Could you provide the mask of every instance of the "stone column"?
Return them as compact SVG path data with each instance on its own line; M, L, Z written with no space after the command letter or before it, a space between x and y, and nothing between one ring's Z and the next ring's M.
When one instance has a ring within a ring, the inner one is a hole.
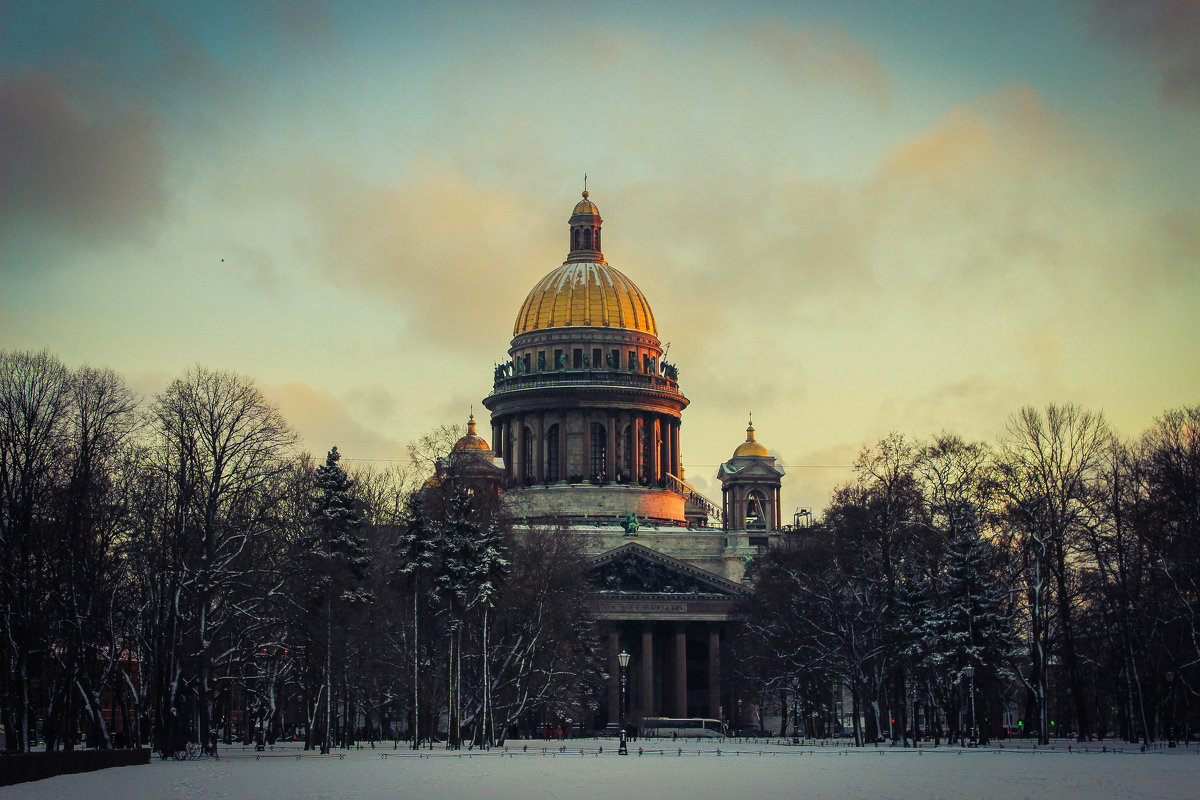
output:
M681 477L680 430L680 422L677 420L672 420L670 425L671 441L671 465L672 473L677 477Z
M659 477L665 477L671 470L671 421L665 417L659 417Z
M559 433L558 437L559 457L559 480L565 482L569 476L567 458L568 456L567 417L565 413L559 413Z
M632 467L631 482L636 484L644 471L642 441L644 434L644 422L641 414L633 416L633 451L631 454L631 463Z
M606 460L605 467L607 480L611 482L616 480L616 439L617 417L611 410L608 414L608 422L606 454Z
M590 481L592 476L591 469L591 423L592 423L590 411L586 410L582 410L581 415L583 434L582 449L583 459L583 463L578 474L582 475L585 482Z
M516 417L516 434L514 452L514 472L519 483L524 484L527 466L525 463L525 441L526 437L525 428L525 417L523 414Z
M683 625L678 625L674 633L674 691L672 715L679 718L687 716L687 662L686 633Z
M709 629L708 640L708 716L719 721L721 718L721 699L720 628L714 623Z
M641 634L641 681L640 712L643 717L655 715L654 692L654 640L653 627L650 623L643 627Z
M651 461L648 479L651 485L657 485L662 475L661 431L659 419L655 416L648 420L649 429L647 434L651 442Z
M609 635L609 646L607 671L609 675L608 684L608 692L607 713L609 723L615 723L619 721L619 705L620 695L618 654L619 650L619 632L616 628L615 624Z
M535 479L539 482L543 482L545 478L545 412L539 412L536 419L537 425L536 434L536 451L535 456L536 460L535 475Z

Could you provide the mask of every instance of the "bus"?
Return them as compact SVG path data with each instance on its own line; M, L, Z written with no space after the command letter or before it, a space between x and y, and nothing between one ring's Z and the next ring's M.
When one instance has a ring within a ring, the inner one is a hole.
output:
M645 717L642 722L640 734L647 737L686 737L695 738L699 737L720 738L728 737L729 731L728 726L723 722L715 719L697 718L671 718Z

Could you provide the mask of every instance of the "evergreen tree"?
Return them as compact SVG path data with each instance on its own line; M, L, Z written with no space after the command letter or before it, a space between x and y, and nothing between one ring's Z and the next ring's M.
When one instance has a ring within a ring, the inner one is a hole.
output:
M482 608L481 654L482 668L482 709L481 744L489 748L493 742L492 691L490 671L489 616L501 584L507 575L510 567L503 535L497 522L493 518L484 529L476 550L475 568L472 578L476 588L473 604Z
M995 555L992 545L980 536L973 507L967 507L961 516L962 524L953 527L948 549L942 604L931 623L933 636L937 639L936 657L945 676L955 683L962 681L967 687L972 682L963 679L966 667L974 668L974 687L988 696L998 695L1002 683L1014 677L1009 666L1014 655L1014 638L1010 616L1006 612L1006 592L994 578L993 564ZM975 720L975 727L984 733L989 728ZM975 709L987 715L987 709Z
M427 516L424 491L413 492L406 503L404 524L395 546L395 554L398 564L394 573L395 580L412 594L412 727L412 749L419 749L421 740L420 687L421 678L420 659L420 608L422 599L428 590L435 574L439 571L443 552L440 533Z
M323 627L325 636L325 661L323 694L324 720L321 753L329 753L333 735L332 666L335 614L356 604L369 601L372 597L363 584L370 559L366 546L358 533L363 521L355 502L352 482L338 463L340 456L335 446L328 454L325 464L315 470L315 501L310 513L310 526L302 556L304 574L310 588L310 596L320 601ZM340 624L338 629L344 632L345 626Z

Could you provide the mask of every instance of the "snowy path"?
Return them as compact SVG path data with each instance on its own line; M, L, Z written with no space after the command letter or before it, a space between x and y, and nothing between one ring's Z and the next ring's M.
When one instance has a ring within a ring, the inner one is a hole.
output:
M112 797L145 800L335 800L396 800L493 798L497 800L653 798L699 800L741 800L745 798L840 800L852 798L941 800L980 799L1124 800L1128 799L1197 800L1200 796L1200 752L1195 748L1141 754L1136 752L1076 753L1010 747L1002 751L941 748L916 751L891 748L855 750L751 744L681 744L685 754L662 742L635 742L631 757L617 757L613 741L579 740L564 754L556 752L560 743L516 742L505 752L449 753L437 749L420 758L408 751L364 750L326 757L277 750L260 759L251 751L231 750L220 761L166 762L155 760L150 766L121 768L7 787L1 792L5 800L107 800ZM636 756L638 745L667 752Z

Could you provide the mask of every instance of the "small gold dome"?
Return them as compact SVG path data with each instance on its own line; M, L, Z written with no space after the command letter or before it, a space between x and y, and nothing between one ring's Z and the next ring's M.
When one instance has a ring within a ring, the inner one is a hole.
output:
M631 329L657 336L657 327L648 302L639 288L621 272L605 263L569 261L550 273L537 283L525 300L516 318L512 335L548 328L588 326Z
M490 449L486 441L476 433L476 423L472 412L469 420L467 434L457 440L453 449L456 451L486 451Z
M599 212L598 208L593 202L589 200L589 194L585 189L582 194L583 199L576 204L572 212L572 216L581 215L594 215L599 216Z
M755 436L755 430L751 422L747 429L747 437L746 441L737 447L733 455L734 458L745 456L768 457L769 453L765 447L756 441Z

